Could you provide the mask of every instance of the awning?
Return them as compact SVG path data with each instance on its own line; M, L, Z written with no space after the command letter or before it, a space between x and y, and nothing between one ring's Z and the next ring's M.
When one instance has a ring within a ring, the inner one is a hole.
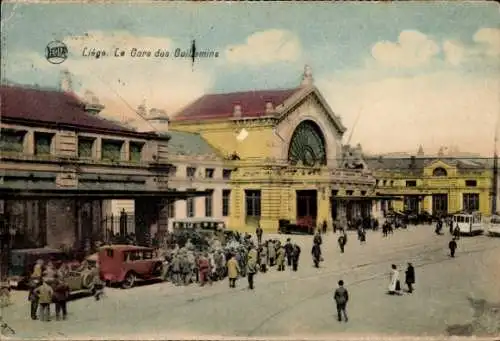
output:
M122 190L92 190L70 189L51 190L33 189L29 190L15 189L6 189L2 189L0 196L1 199L18 199L27 198L31 199L40 198L51 198L55 199L60 198L68 198L76 197L80 198L121 199L131 199L143 197L169 198L173 198L181 200L191 197L198 197L210 195L214 190L208 190L200 191L192 190L178 191L174 190L156 191Z

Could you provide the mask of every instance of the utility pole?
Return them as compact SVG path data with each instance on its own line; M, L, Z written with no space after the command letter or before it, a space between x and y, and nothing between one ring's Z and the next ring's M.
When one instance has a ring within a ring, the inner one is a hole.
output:
M495 137L494 141L495 145L494 148L493 173L491 197L492 203L491 208L492 212L491 213L492 215L496 214L497 210L497 206L498 186L498 163L497 142L497 132L495 132Z

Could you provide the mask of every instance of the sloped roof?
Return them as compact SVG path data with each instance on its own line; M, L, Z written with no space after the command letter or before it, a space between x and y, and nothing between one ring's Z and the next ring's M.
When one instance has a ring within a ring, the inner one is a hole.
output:
M402 171L422 173L424 168L435 162L441 161L451 166L456 166L460 171L479 170L484 170L490 167L489 166L486 159L469 159L461 158L439 157L431 157L427 158L417 157L413 158L409 157L405 158L385 157L365 157L364 159L369 169L374 170Z
M195 133L184 132L178 131L169 131L170 139L168 145L169 153L176 155L196 156L211 155L219 155L219 152L214 148L204 139L199 134Z
M38 123L55 124L63 126L70 126L76 129L86 129L119 133L125 133L140 134L133 130L129 129L111 121L89 113L85 111L85 104L73 94L54 90L41 89L16 86L0 86L1 106L1 119L31 122L33 124Z
M302 88L293 88L291 89L250 91L216 94L208 94L201 97L183 109L170 120L175 121L186 121L201 120L224 119L233 117L234 105L241 105L242 118L259 117L266 115L265 109L267 102L271 102L275 108L296 93Z

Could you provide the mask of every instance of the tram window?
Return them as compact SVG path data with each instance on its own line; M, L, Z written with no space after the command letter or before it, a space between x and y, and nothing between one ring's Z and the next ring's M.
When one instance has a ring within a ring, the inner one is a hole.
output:
M151 251L144 251L143 255L143 259L147 260L148 259L152 259L153 257L153 255Z

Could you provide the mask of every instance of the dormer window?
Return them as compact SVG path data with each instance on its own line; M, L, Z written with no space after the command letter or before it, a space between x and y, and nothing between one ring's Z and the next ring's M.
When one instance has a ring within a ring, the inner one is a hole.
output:
M46 155L50 155L51 153L52 142L54 134L46 133L37 133L37 131L34 135L35 143L35 155L43 156Z
M443 167L438 167L433 170L433 176L438 177L445 177L447 176L447 172L446 169L442 168Z
M140 162L141 160L142 152L144 144L145 143L139 142L130 142L129 149L129 161L136 162Z

